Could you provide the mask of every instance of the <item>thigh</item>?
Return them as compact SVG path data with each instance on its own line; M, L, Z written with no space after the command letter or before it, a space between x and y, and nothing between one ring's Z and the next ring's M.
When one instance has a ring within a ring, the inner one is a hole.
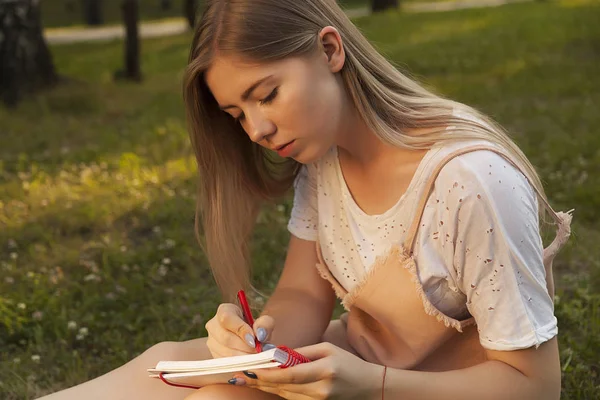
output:
M210 385L197 390L184 399L187 400L235 400L239 399L250 400L282 400L282 397L261 391L257 389L240 386L226 385Z
M115 400L137 399L152 400L182 400L195 391L192 389L180 388L169 386L157 379L152 379L148 377L147 369L153 367L161 360L177 360L188 361L212 358L206 344L207 337L180 342L164 342L156 344L134 359L120 367L96 378L65 390L60 391L43 398L43 400L104 400L108 399Z

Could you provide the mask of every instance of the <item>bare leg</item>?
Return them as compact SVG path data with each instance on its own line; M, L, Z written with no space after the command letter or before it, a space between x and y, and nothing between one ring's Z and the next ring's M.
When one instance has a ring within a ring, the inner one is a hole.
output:
M250 400L269 400L282 399L279 397L252 389L227 385L215 385L196 390L169 386L158 380L149 378L146 369L155 365L160 360L199 360L213 358L206 346L206 337L182 342L165 342L157 344L126 364L97 378L65 390L40 398L40 400L129 400L133 399L154 400L183 400L192 395L190 399L196 400L205 399L229 399L242 398Z
M188 395L195 391L191 389L177 388L166 385L159 380L149 378L146 369L151 367L161 360L198 360L212 358L206 346L206 337L182 342L164 342L154 345L136 358L124 365L97 378L65 390L40 398L44 400L77 400L81 399L96 400L147 399L182 400Z
M196 390L169 386L157 379L149 379L146 369L155 365L162 360L199 360L212 358L206 344L206 337L182 342L163 342L152 347L133 360L122 366L97 378L65 390L41 398L38 400L128 400L132 399L155 400L199 400L203 399L220 400L227 400L241 398L249 400L280 400L280 397L253 389L230 385L213 385ZM345 337L345 323L339 320L331 322L323 337L323 341L330 342L353 352Z

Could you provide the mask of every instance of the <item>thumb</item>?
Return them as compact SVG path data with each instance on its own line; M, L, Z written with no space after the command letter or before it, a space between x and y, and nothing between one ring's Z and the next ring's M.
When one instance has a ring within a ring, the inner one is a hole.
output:
M255 320L253 328L257 338L261 342L265 342L270 338L275 325L275 321L273 317L266 315L264 315L259 317L259 318Z

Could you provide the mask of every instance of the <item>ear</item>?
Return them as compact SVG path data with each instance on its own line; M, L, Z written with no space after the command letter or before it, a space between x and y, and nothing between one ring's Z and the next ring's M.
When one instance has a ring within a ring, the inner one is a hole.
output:
M331 72L336 73L341 70L345 62L345 54L342 39L337 29L331 26L326 26L319 33L319 37L323 52L327 59L327 63Z

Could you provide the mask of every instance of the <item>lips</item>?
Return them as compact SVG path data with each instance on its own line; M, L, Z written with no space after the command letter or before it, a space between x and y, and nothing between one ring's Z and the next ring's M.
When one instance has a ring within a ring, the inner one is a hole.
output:
M281 157L287 157L291 155L294 151L294 148L295 140L293 140L283 145L276 147L275 150Z
M276 151L278 151L282 149L294 141L289 141L291 142L288 142L279 146L277 146L273 149Z

